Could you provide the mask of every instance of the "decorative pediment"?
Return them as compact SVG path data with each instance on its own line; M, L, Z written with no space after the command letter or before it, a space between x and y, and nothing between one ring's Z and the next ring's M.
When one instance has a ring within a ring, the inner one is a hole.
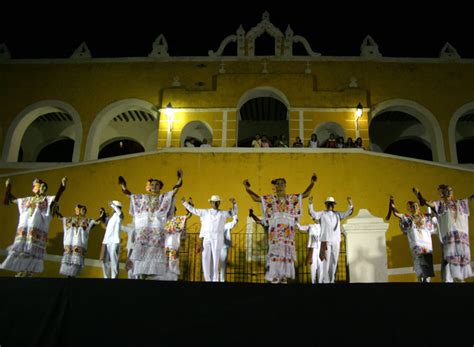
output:
M152 46L152 51L149 55L149 57L169 57L168 49L168 45L166 40L163 34L160 34L154 42Z
M5 60L7 60L11 59L11 55L9 50L5 43L1 43L3 44L0 44L0 61Z
M313 52L307 40L303 36L295 35L289 25L283 35L283 32L270 22L270 17L268 12L264 12L260 23L253 27L246 33L241 24L235 34L236 35L229 35L222 41L217 51L209 50L208 52L209 56L221 56L227 45L234 42L237 42L237 56L255 56L255 42L258 37L265 33L271 36L275 41L275 56L293 57L293 43L302 43L306 51L309 56L320 56L320 53Z
M440 52L439 56L441 59L450 60L456 60L461 58L456 49L448 42L447 42L443 47Z
M378 48L378 46L374 40L370 35L367 35L363 41L360 48L361 50L360 56L362 57L369 58L381 58L382 56Z
M74 52L71 56L71 59L77 59L92 58L92 57L91 53L86 43L84 42L82 42L79 46Z

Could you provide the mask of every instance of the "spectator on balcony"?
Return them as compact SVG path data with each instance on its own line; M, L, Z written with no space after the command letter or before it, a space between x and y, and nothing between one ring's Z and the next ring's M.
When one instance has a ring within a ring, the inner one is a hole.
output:
M277 142L276 146L279 147L288 148L288 140L287 140L285 135L283 134L281 134L279 140Z
M311 148L318 148L319 146L319 144L317 136L314 132L311 136L310 140L308 142L308 147Z
M317 179L317 175L313 173L310 184L304 192L300 194L286 194L286 181L283 177L272 180L274 194L262 196L258 195L250 189L251 185L247 179L243 181L244 186L253 201L262 203L263 225L268 226L268 239L269 247L267 257L267 271L264 278L272 283L287 283L287 279L295 279L295 268L294 263L296 259L295 240L295 226L301 215L302 199L308 197Z
M348 137L346 142L345 144L345 148L355 148L355 144L352 138L350 137Z
M184 147L186 147L190 148L195 147L195 139L193 138L188 138L185 140Z
M259 134L256 134L254 140L252 142L251 147L258 148L262 147L262 142L261 138Z
M337 148L337 144L335 136L333 133L331 133L328 140L326 142L326 148Z
M295 141L292 146L292 147L296 148L300 148L304 146L303 145L302 141L300 137L296 137L295 140Z
M345 144L344 143L344 138L341 136L340 135L337 139L336 144L336 148L344 148Z
M203 138L202 143L200 146L200 147L207 148L212 147L208 142L207 138Z
M272 147L272 145L270 141L269 140L266 135L262 135L261 143L261 147L263 148L267 148Z
M360 148L365 150L365 148L363 146L363 141L361 137L359 137L355 140L354 147L356 148Z

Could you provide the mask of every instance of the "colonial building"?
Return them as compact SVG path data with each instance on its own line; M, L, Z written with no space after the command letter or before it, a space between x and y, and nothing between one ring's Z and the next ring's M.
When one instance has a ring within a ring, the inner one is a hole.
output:
M428 198L435 198L437 184L449 183L459 198L472 194L474 153L474 60L462 58L449 43L442 47L437 58L385 58L373 38L368 35L361 44L359 57L332 57L313 50L314 44L291 29L274 27L267 12L253 28L240 27L210 49L207 57L174 57L169 55L165 36L159 35L146 58L95 58L84 42L68 59L16 60L4 44L0 48L0 144L2 153L0 167L4 179L10 176L15 195L28 195L32 178L40 176L52 186L65 174L71 179L60 209L72 212L75 203L85 203L92 214L108 200L117 199L128 204L117 184L117 175L126 176L133 191L141 191L148 177L159 177L166 183L164 190L172 188L178 167L184 170L184 185L180 193L194 198L198 206L205 206L211 194L237 198L240 210L240 230L247 233L252 227L245 217L249 208L258 209L245 193L241 180L248 178L257 192L263 194L271 191L270 180L276 177L287 177L289 192L303 192L315 171L319 178L313 192L320 209L325 196L335 196L341 209L345 208L345 196L352 196L356 207L353 222L349 221L347 230L363 225L376 231L365 239L349 244L351 237L347 238L347 257L351 274L364 281L361 268L374 274L366 280L389 280L414 279L407 242L394 220L389 225L378 218L385 215L389 195L394 195L400 207L413 198L410 187L418 186ZM289 139L289 148L298 136L306 147L312 134L316 134L322 147L331 134L344 139L361 137L364 149L248 148L256 134ZM4 250L13 239L17 217L13 207L0 208L0 219L5 228L0 237L0 248ZM50 276L57 274L57 259L61 254L61 226L56 222L50 232L50 265L45 272ZM99 237L91 235L89 259L98 259ZM199 145L205 138L212 148L184 148L185 141L192 138ZM99 276L100 270L92 260L86 276ZM272 47L258 45L263 40L272 41ZM305 203L303 222L310 222ZM379 267L385 269L385 276L377 277ZM436 259L439 264L439 247L435 247Z

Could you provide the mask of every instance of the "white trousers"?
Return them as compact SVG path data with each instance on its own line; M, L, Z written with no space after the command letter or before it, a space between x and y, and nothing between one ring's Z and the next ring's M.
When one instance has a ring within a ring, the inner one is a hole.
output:
M225 278L226 272L227 262L229 247L224 246L221 250L220 255L219 264L220 262L220 270L219 272L220 282L225 282Z
M104 278L110 278L114 279L118 277L119 265L119 252L120 244L116 243L112 244L105 244L105 249L102 266L103 270Z
M204 278L205 282L219 282L219 259L221 251L223 244L222 240L212 239L208 239L204 238L203 242L202 263Z
M312 284L319 283L323 283L322 263L319 257L320 249L321 248L313 248L312 259L311 268L310 266Z
M335 277L340 249L340 242L327 242L326 260L322 261L321 265L322 283L335 283Z

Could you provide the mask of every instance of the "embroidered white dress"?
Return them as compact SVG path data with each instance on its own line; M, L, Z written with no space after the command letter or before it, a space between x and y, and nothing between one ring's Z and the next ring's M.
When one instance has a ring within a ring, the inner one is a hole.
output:
M436 211L438 215L440 239L442 243L443 251L442 277L444 282L451 282L456 279L461 281L472 276L469 234L469 203L468 199L463 199L446 202L442 200L434 201Z
M18 272L25 271L39 273L43 271L43 267L45 251L48 239L48 234L50 223L52 219L51 206L55 196L45 196L39 199L33 196L22 198L16 200L19 211L19 221L15 238L13 244L8 247L8 253L7 257L1 265L0 268L7 270Z
M268 243L269 247L267 257L267 270L265 276L266 280L271 281L278 279L288 278L295 279L295 263L296 259L295 240L295 223L301 217L302 194L287 194L282 200L275 195L267 195L261 197L264 224L268 226Z
M173 192L172 191L156 196L148 194L131 194L130 215L132 215L135 226L135 240L131 257L133 264L133 275L163 275L166 270L165 241L165 233L164 228L167 220L173 216L171 214L174 209L174 205Z
M93 219L82 217L62 217L63 224L64 236L63 240L64 250L59 273L68 276L78 276L83 268L84 266L84 260L87 249L87 245L90 231L95 224Z

